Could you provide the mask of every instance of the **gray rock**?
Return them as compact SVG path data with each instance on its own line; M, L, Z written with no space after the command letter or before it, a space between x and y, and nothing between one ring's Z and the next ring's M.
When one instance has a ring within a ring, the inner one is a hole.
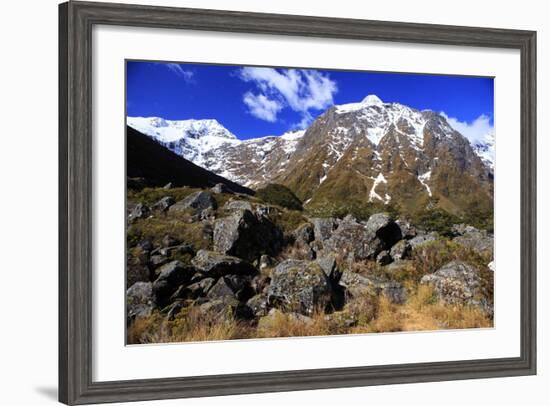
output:
M178 299L196 299L200 297L204 297L208 292L214 285L216 281L212 278L205 278L193 283L188 284L190 285L181 285L172 295L170 300L174 301Z
M254 291L251 285L251 276L233 275L228 275L220 278L208 292L207 296L210 298L215 299L225 296L229 296L234 297L240 301L245 301L254 295Z
M222 183L219 183L210 189L210 191L217 194L224 193L232 194L233 192L229 187Z
M346 289L346 295L352 298L361 297L369 295L378 295L383 294L389 298L392 302L400 304L405 303L407 296L406 291L401 284L395 281L387 280L379 278L367 277L346 270L342 274L340 281L340 285Z
M336 258L334 254L329 253L329 254L323 256L316 259L316 261L327 276L333 283L338 283L341 276L341 273L338 268Z
M311 221L314 227L314 235L315 239L322 242L328 239L332 236L333 231L337 228L338 224L334 218L312 218Z
M182 302L178 301L177 301L162 311L166 313L166 318L169 320L174 320L177 315L181 312L185 306Z
M199 306L199 311L204 314L208 314L212 318L220 320L243 319L251 319L255 317L252 311L246 304L240 302L236 299L229 296L224 296L223 298L207 301Z
M251 310L255 317L262 317L267 315L269 308L267 302L267 296L264 292L264 294L258 294L249 299L246 304Z
M167 184L163 186L163 189L172 189L173 185L172 182L171 182L167 183Z
M401 229L387 213L377 213L370 216L365 226L368 232L373 233L382 241L387 250L402 238Z
M154 305L152 283L148 282L137 282L128 289L126 293L127 317L128 323L129 323L138 318L144 317L148 317L151 313L155 306Z
M344 258L355 260L374 259L379 253L385 249L385 245L383 241L377 237L375 233L368 231L363 224L351 222L342 222L329 239L323 242L324 247L323 252L331 252Z
M283 242L283 232L273 223L267 217L254 215L248 210L243 210L235 212L227 217L216 220L214 224L213 240L214 250L223 253L239 257L247 260L251 262L255 261L259 256L264 254L275 256L280 252Z
M403 219L398 219L397 221L396 219L396 223L400 228L403 239L409 240L417 236L417 232L416 228L407 221Z
M421 279L421 284L427 284L432 286L437 297L444 302L451 304L472 305L477 306L487 313L492 314L492 298L484 285L478 269L467 263L460 261L451 261L432 274L426 275Z
M249 201L239 200L230 200L223 206L223 210L229 211L238 210L247 210L252 211L252 206Z
M412 249L414 249L418 247L423 244L433 241L434 241L438 238L438 234L436 232L432 232L428 234L420 234L408 241Z
M168 258L165 256L158 254L156 255L152 255L150 258L150 263L153 269L155 269L167 263L168 262Z
M158 276L152 286L156 302L160 307L164 307L173 293L182 285L189 283L196 271L197 270L178 261L171 261L158 269Z
M271 282L267 291L268 305L289 312L295 312L307 315L311 315L317 310L325 310L331 302L331 297L332 291L330 282L325 273L318 264L314 262L294 260L286 260L280 264L273 270Z
M409 258L412 251L412 248L410 244L407 240L402 240L398 242L391 248L390 253L390 255L393 261L400 261Z
M297 244L306 245L313 241L315 237L314 232L314 226L310 223L304 223L297 228L293 233L293 235Z
M494 237L486 232L485 230L479 230L471 226L459 225L455 225L453 231L457 232L460 231L457 237L454 238L453 241L470 248L478 253L482 253L486 252L493 253L494 249Z
M392 262L392 258L389 251L385 250L383 250L377 255L376 260L376 261L379 265L384 266L389 264Z
M203 210L208 208L215 209L217 208L217 203L211 192L199 191L191 194L182 200L176 203L169 208L170 213L171 212L185 211L192 208L195 212L199 212Z
M227 275L254 275L258 272L252 265L236 257L226 255L211 251L203 250L199 250L194 258L193 257L192 263L200 273L208 277L218 278Z
M177 254L187 254L194 255L194 249L192 245L190 244L186 243L174 246L170 246L162 248L159 251L160 255L169 256L171 256Z
M152 207L152 210L155 210L163 212L167 211L170 207L176 203L175 199L171 196L165 196L154 204Z
M128 221L131 223L136 221L136 220L145 218L149 217L151 211L149 207L142 203L138 203L133 209L131 212L128 217Z

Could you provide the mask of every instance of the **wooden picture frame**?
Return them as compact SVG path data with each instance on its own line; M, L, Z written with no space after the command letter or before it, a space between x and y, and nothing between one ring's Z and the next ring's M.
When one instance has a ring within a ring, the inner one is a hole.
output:
M59 401L68 404L79 404L225 395L435 381L527 375L536 374L536 32L528 31L420 24L223 11L80 2L70 2L59 5L59 333ZM94 382L92 378L92 172L92 28L94 24L300 36L412 43L518 49L521 55L521 352L518 358L509 358L307 370L122 381Z

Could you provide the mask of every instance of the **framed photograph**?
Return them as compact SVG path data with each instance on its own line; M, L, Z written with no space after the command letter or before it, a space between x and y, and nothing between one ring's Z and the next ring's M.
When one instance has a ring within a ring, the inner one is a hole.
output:
M59 401L74 404L145 400L525 375L536 374L536 32L526 31L98 3L70 2L59 5L60 290Z

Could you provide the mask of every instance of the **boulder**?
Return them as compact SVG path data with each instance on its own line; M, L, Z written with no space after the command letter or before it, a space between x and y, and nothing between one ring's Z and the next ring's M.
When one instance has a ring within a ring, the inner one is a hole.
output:
M182 285L189 283L196 271L197 270L178 261L172 261L164 265L158 269L158 277L153 283L152 287L155 300L159 307L163 307L167 305L172 294Z
M275 256L280 252L283 242L283 234L279 227L278 227L266 217L255 215L250 210L241 210L233 213L227 217L216 220L214 224L213 239L214 250L226 254L232 255L253 262L261 255L265 254Z
M165 256L158 254L154 255L151 255L151 256L149 261L152 268L155 269L167 263L168 262L168 258Z
M387 213L377 213L372 215L371 215L366 223L365 227L369 233L374 233L378 239L382 240L387 250L401 239L402 237L401 229Z
M453 261L448 263L432 274L426 275L421 279L421 284L431 285L435 293L439 299L449 304L472 305L477 306L487 313L492 313L492 297L477 268L467 263L460 261Z
M166 184L163 187L163 189L169 190L167 189L172 189L173 185L172 182L170 182Z
M207 277L217 278L228 275L255 275L257 271L252 265L236 257L226 255L211 251L203 250L199 250L194 258L193 257L192 263L200 273Z
M329 254L320 257L316 259L316 261L327 276L333 283L338 283L341 276L341 273L338 268L336 258L334 254L329 253Z
M255 317L261 317L266 316L268 312L267 296L265 293L261 293L254 296L247 301L246 304L251 310L251 311Z
M333 232L338 226L336 219L332 218L312 218L311 221L313 225L314 229L314 235L315 239L322 242L330 238Z
M252 211L252 206L249 201L241 200L230 200L223 206L223 210L227 211L242 210L247 210Z
M436 232L432 232L428 234L420 234L420 233L415 237L408 241L412 249L414 249L421 245L429 242L434 241L439 237L437 233Z
M461 232L452 240L479 253L493 253L494 247L494 237L486 232L485 230L479 230L471 226L455 225L452 231Z
M139 219L147 218L150 215L151 211L149 207L142 203L138 203L133 209L131 212L128 217L128 221L131 223L136 221Z
M212 288L208 291L207 296L212 299L216 299L225 296L229 296L234 297L240 301L246 301L254 295L254 291L251 285L251 276L235 275L229 275L224 277L219 278Z
M246 304L240 302L236 299L229 296L224 296L223 298L208 301L202 304L198 308L199 312L214 319L221 320L244 319L251 319L255 317L252 311Z
M165 196L154 204L152 207L152 210L155 210L163 212L167 211L170 207L176 203L175 199L171 196Z
M256 294L263 293L266 291L271 281L271 277L266 275L259 274L252 278L251 282L251 286L254 291Z
M417 236L417 232L416 228L407 221L403 219L399 219L395 221L397 222L396 223L399 227L401 231L402 237L404 239L409 240Z
M410 244L407 240L402 240L398 242L391 248L390 253L391 259L394 261L400 261L409 258L412 251L412 248Z
M377 264L384 266L389 264L392 262L392 258L389 251L385 250L383 250L377 255L376 260Z
M145 252L149 252L153 250L154 248L153 244L150 240L146 239L145 240L141 240L137 245L137 246L141 251Z
M355 298L367 296L377 296L382 294L389 298L392 302L400 304L404 303L406 300L406 290L399 282L379 278L367 277L345 270L342 274L339 284L344 287L346 291L346 295L350 298Z
M331 298L332 290L330 281L320 266L314 262L294 260L286 260L278 265L274 270L272 274L272 279L267 291L268 306L278 308L287 312L295 312L307 315L311 315L317 310L325 310L331 302Z
M314 232L314 226L310 223L304 223L297 228L293 233L294 238L296 243L302 245L306 245L313 241L315 237Z
M190 299L194 300L200 297L204 297L208 292L215 284L216 280L212 278L205 278L193 283L191 283L188 285L181 285L172 295L169 301L174 301L178 299Z
M127 316L128 324L137 318L149 316L154 308L154 301L153 296L152 283L148 282L137 282L127 289L126 296Z
M187 196L187 197L171 206L168 210L171 212L185 211L192 208L196 213L208 208L215 209L217 208L217 203L211 192L203 191L198 191Z
M331 252L342 257L352 260L375 259L379 252L385 250L385 245L383 241L378 238L375 233L369 232L363 224L351 222L342 222L336 231L334 231L331 237L323 243L324 247L323 252Z
M232 194L233 192L228 186L222 183L218 183L210 189L211 192L216 194L225 193Z

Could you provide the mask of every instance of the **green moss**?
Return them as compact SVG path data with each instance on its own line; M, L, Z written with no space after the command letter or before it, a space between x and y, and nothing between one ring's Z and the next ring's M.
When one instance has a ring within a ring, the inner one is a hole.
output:
M270 184L256 191L256 197L262 200L267 203L277 205L286 208L294 210L302 210L302 203L294 193L290 189L285 186L278 184Z

